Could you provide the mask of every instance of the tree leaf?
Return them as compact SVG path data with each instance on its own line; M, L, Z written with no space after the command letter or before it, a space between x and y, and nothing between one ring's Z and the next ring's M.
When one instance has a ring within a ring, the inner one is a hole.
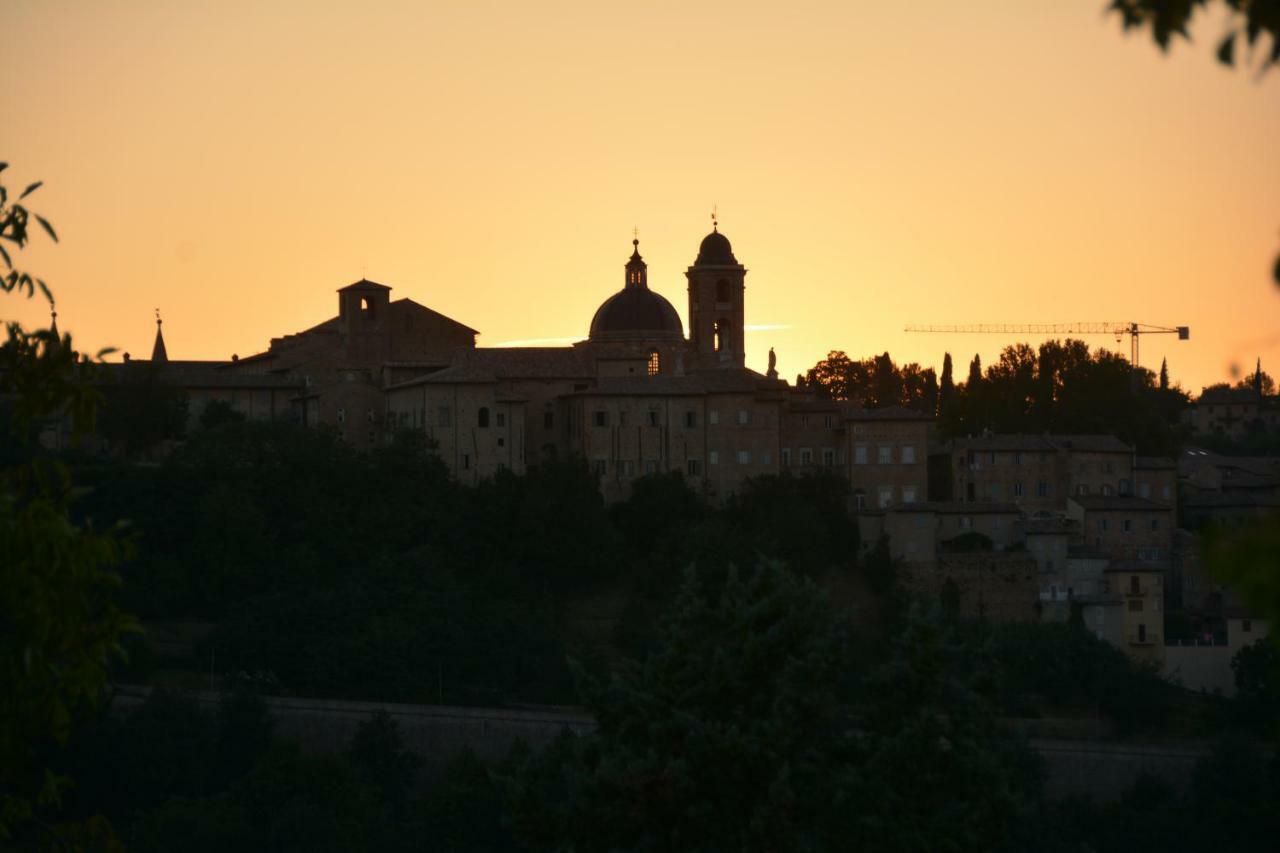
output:
M8 269L12 269L12 264L11 259L6 249L0 244L0 258L2 258Z
M1230 67L1234 65L1234 51L1236 34L1232 33L1223 40L1220 45L1217 52L1217 58L1219 62Z
M42 279L37 278L36 281L41 291L51 305L53 306L54 300L50 290Z
M44 183L41 181L37 181L26 188L23 193L19 196L19 200L23 199L40 187Z
M49 222L44 218L38 214L34 214L36 219L53 240L54 242L58 242L58 237L55 231Z

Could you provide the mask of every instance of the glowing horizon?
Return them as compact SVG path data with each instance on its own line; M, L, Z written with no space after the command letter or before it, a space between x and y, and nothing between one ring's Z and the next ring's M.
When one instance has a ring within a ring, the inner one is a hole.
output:
M1156 370L1167 355L1173 379L1193 392L1255 362L1280 376L1279 294L1269 277L1280 243L1280 75L1221 68L1212 57L1220 22L1209 17L1164 57L1145 34L1124 35L1102 0L924 5L805 3L784 10L756 3L659 4L643 9L565 2L525 5L385 2L356 10L343 3L135 2L126 6L17 0L1 12L20 82L0 95L7 131L0 152L9 186L45 180L32 205L59 228L60 246L36 236L21 263L48 280L58 299L59 325L83 348L149 354L159 306L171 357L221 359L263 351L271 338L308 328L336 313L335 289L365 276L481 331L480 344L583 340L594 309L618 287L637 223L653 289L671 300L688 326L683 275L716 209L747 275L748 366L763 372L771 345L788 379L837 348L856 358L889 351L896 361L940 368L944 352L990 364L1012 337L903 333L906 324L1050 323L1097 315L1192 330L1189 342L1143 338L1142 366ZM47 324L48 305L9 298L1 317ZM1088 344L1128 353L1128 342L1095 335Z

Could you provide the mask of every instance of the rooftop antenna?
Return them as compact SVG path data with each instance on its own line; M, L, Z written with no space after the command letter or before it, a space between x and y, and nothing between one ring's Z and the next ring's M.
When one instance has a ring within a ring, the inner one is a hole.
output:
M159 308L156 308L155 311L156 322L158 327L162 325L162 321Z
M718 232L718 204L713 204L713 211L711 215L713 223L713 231Z

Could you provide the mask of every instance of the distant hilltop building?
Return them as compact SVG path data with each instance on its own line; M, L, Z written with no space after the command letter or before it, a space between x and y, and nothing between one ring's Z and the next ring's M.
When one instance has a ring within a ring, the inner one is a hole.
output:
M928 415L902 408L866 410L849 403L817 400L811 391L791 388L772 368L764 375L745 367L745 269L718 226L703 239L687 271L688 336L674 305L649 287L648 268L634 239L621 288L603 301L589 322L587 338L569 347L477 348L477 330L408 299L391 300L392 288L365 279L338 290L338 315L298 333L273 339L266 351L227 361L169 360L159 325L153 360L165 382L187 391L193 423L210 401L222 400L251 419L289 418L309 426L331 428L356 447L376 447L398 429L420 430L436 443L440 456L459 480L472 483L506 468L518 474L542 461L579 456L597 473L606 498L623 498L636 477L657 472L680 471L703 493L721 498L736 491L746 478L790 470L827 469L849 478L858 506L873 508L925 498Z

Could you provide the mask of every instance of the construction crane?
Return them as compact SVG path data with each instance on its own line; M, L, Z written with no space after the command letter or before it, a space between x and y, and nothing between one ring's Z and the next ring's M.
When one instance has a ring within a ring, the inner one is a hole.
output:
M1076 335L1113 335L1118 344L1126 334L1130 337L1130 363L1135 368L1139 366L1139 340L1142 335L1155 334L1176 334L1179 340L1189 340L1189 326L1164 327L1133 322L1081 322L1057 324L1011 324L927 325L907 325L904 331L910 333L961 333L1053 335L1067 334Z

